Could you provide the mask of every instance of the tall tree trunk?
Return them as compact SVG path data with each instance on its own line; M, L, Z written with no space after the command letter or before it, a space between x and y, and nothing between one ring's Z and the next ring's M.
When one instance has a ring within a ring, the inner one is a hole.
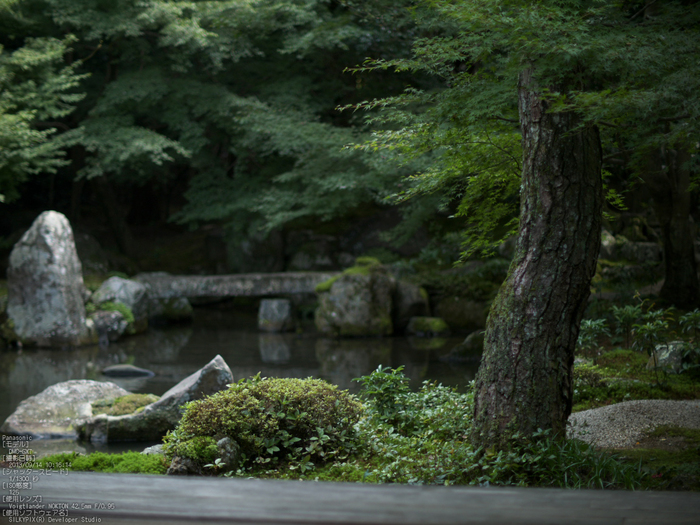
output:
M476 446L502 448L515 433L530 435L538 429L551 429L559 436L565 436L565 426L572 407L572 368L580 321L587 302L600 244L602 206L601 149L598 131L595 127L583 126L575 113L547 113L547 104L535 90L531 69L521 73L519 84L519 107L524 151L522 182L520 228L515 254L506 280L493 303L487 324L483 357L476 381L474 425L471 439Z
M691 159L687 152L663 149L648 161L648 169L644 176L645 183L650 187L653 198L653 206L661 228L664 251L665 281L660 293L661 298L678 307L692 309L699 306L700 296L700 286L697 275L694 246L694 234L690 218L691 201L690 190L690 174L686 164Z

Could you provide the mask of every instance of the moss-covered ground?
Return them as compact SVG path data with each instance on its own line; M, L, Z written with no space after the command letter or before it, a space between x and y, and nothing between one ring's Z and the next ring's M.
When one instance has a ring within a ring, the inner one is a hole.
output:
M694 371L681 374L670 374L663 371L648 370L646 366L649 359L647 355L631 350L617 349L603 354L592 360L576 365L574 369L574 412L590 409L630 400L657 399L684 400L683 399L700 399L700 378L698 373Z

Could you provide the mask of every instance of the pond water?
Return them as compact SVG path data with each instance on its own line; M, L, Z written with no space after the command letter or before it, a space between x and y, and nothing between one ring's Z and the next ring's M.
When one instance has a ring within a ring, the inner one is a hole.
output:
M146 333L126 338L107 347L92 346L61 350L24 349L0 351L0 421L4 421L21 401L56 383L73 379L89 379L114 382L132 392L161 394L220 354L229 366L236 381L259 373L264 377L310 377L321 378L354 392L360 387L353 379L371 372L380 365L396 367L403 365L414 389L419 388L423 381L429 380L463 389L474 377L478 364L478 356L466 363L454 364L442 362L438 359L463 340L464 336L435 339L399 337L334 340L320 337L315 331L312 323L303 325L304 330L298 333L264 334L257 330L256 310L242 311L238 309L196 308L193 323L187 326L165 327L151 327ZM155 377L130 379L105 377L100 370L117 363L128 363L154 371ZM76 450L95 450L92 446L58 441L35 443L35 448L48 451ZM110 451L129 449L143 450L144 443L108 447Z

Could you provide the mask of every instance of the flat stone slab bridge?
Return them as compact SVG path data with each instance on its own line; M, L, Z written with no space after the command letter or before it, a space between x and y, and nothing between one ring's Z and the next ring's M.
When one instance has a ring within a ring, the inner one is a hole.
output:
M75 472L46 474L36 471L29 475L30 481L24 485L19 470L3 469L0 475L4 497L12 491L49 511L49 521L59 522L60 515L48 509L66 509L62 523L100 523L104 525L239 524L274 525L470 525L474 524L533 525L571 525L575 524L620 525L697 525L700 508L700 494L683 492L634 492L619 490L582 490L492 487L449 487L310 482L219 478L194 478L151 475ZM0 523L11 523L8 512L18 499L0 498ZM31 517L33 511L19 511L18 516Z
M152 297L166 298L178 297L197 298L256 296L260 297L280 295L315 293L315 286L338 274L338 272L295 272L234 274L224 275L173 275L162 272L140 273L134 279L150 286L150 293Z

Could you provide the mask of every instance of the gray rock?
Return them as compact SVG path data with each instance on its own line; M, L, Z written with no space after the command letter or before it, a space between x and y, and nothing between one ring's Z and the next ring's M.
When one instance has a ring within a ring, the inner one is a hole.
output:
M46 211L41 214L14 247L11 253L7 272L8 284L7 320L5 324L5 333L12 331L21 343L49 346L78 345L92 341L86 322L84 299L85 287L83 281L81 264L78 258L70 224L64 215L54 211Z
M178 456L174 456L170 465L166 472L166 475L202 475L203 473L202 468L196 460Z
M405 331L412 317L426 317L430 315L429 301L427 291L421 287L414 284L399 280L396 285L393 301L394 310L393 314L394 328L395 332L400 333Z
M133 280L114 276L104 281L98 290L93 293L90 300L98 306L106 302L120 302L127 306L132 312L134 316L134 331L139 332L143 331L147 328L148 322L148 303L147 288L143 283Z
M393 334L392 308L392 298L396 281L383 270L372 270L368 275L358 274L344 274L333 283L329 291L319 294L319 306L316 311L315 319L317 328L321 333L338 337L373 336L387 336Z
M149 370L141 368L128 364L120 364L108 367L102 370L102 374L109 377L152 377L156 374Z
M80 438L96 443L102 443L124 441L158 441L169 430L173 430L181 418L183 405L190 401L200 399L224 389L234 381L229 367L218 354L213 360L200 370L192 374L170 389L157 401L145 407L138 413L122 416L99 415L84 422L79 429Z
M263 299L260 303L258 314L258 329L265 332L284 332L294 329L294 321L292 315L292 311L291 302L287 299Z
M225 437L217 441L217 446L219 457L221 460L221 468L227 471L236 470L239 464L241 455L240 447L238 443L229 437Z
M22 435L29 435L39 438L75 438L77 434L77 427L86 419L92 416L91 403L100 399L119 397L130 393L114 383L88 380L71 380L50 386L40 393L22 401L13 414L9 416L0 429L0 433Z
M165 452L163 448L163 444L158 444L145 448L141 453L141 454L148 455L161 455L165 456Z
M122 314L117 311L98 311L89 315L88 319L92 321L94 328L98 335L100 344L116 341L124 334L128 326L128 323Z
M607 230L603 228L601 235L601 245L599 257L603 259L609 260L613 260L615 256L615 252L616 240L613 234Z
M673 341L666 344L656 346L655 351L650 357L646 366L647 370L652 370L658 368L662 369L669 373L677 374L683 371L682 362L687 343L683 341Z

